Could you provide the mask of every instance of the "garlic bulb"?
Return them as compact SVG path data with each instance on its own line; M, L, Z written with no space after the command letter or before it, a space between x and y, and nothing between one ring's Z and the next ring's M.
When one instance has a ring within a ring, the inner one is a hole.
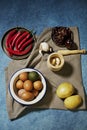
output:
M42 42L40 45L40 48L39 49L46 52L49 51L49 46L46 42Z
M39 53L42 53L42 51L45 52L52 52L52 49L47 42L42 42L39 47Z

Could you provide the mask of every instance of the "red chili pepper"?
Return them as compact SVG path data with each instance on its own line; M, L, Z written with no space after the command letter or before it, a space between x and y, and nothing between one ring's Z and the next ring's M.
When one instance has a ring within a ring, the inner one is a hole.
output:
M18 47L20 43L25 37L28 33L28 31L24 31L21 35L17 40L16 42L16 46L15 46L18 51Z
M6 48L13 48L13 42L16 37L20 32L17 31L19 30L16 29L12 30L10 33L9 31L8 37L6 42L7 44L6 43ZM13 54L8 52L8 53L11 57L12 55Z
M20 51L23 51L29 44L33 42L33 38L32 37L21 46Z
M24 55L31 51L31 50L33 46L31 43L30 45L26 50L22 51L21 52L17 50L13 50L10 48L6 48L6 50L10 53L14 55L20 55L18 56Z
M8 42L8 46L6 46L11 48L12 44L13 41L17 34L18 33L15 34L10 38Z
M8 42L6 46L6 47L11 48L12 48L12 42L16 36L17 34L18 33L14 34L9 40L8 38ZM11 55L13 54L9 53L10 56L13 56Z
M17 36L14 36L10 49L11 47L13 49L15 46L15 44L17 40L20 36L21 35L21 31L20 31L15 35Z
M21 41L18 47L19 51L21 47L26 41L30 36L30 34L27 34L25 38Z
M7 36L6 43L7 48L8 47L10 42L12 38L17 32L17 31L18 30L14 29L10 31Z

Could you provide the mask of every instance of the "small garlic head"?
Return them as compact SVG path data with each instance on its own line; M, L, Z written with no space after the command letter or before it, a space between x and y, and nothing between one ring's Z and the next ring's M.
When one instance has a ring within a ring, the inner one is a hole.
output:
M45 42L43 42L40 44L40 48L38 48L42 51L47 52L50 50L50 46Z

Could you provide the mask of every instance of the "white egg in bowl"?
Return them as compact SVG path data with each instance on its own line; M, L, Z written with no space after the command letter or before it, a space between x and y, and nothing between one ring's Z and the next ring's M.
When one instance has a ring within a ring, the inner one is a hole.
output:
M40 101L44 96L46 92L46 80L42 73L39 70L30 68L23 68L15 72L12 76L10 80L9 87L9 91L13 99L19 103L25 105L31 105L36 103Z

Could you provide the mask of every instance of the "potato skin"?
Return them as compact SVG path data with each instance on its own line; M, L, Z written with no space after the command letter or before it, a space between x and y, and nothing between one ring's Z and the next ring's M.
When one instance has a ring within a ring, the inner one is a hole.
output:
M30 101L34 99L34 94L30 92L24 92L21 96L22 99L26 101Z

